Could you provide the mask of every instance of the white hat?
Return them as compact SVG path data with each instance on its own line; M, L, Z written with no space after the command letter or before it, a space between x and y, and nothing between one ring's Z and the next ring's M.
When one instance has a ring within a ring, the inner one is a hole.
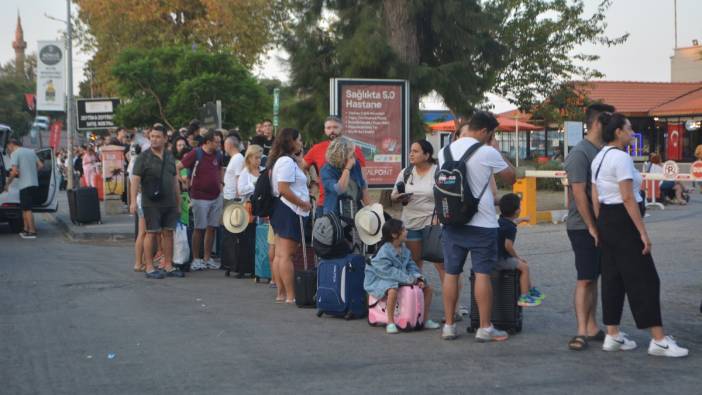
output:
M246 229L249 223L249 213L243 204L239 203L232 203L225 208L223 214L223 225L230 233L241 233Z
M358 211L355 217L355 225L359 235L364 244L369 245L376 245L382 238L382 228L385 221L383 207L379 202L365 207Z

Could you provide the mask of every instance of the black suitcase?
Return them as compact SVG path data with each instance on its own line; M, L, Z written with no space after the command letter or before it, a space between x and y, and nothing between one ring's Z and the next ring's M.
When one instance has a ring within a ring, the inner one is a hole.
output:
M504 270L493 273L492 278L493 297L492 320L494 327L512 334L521 332L523 319L522 314L522 307L516 304L520 295L519 270ZM477 304L475 300L474 293L475 274L471 271L470 277L471 295L470 326L466 329L470 333L476 331L480 326L480 318Z
M302 217L298 217L300 222L302 238L302 249L297 251L293 258L294 274L294 282L295 302L298 307L316 307L317 278L316 259L312 246L307 243L305 228ZM313 206L312 213L316 209Z
M100 206L97 189L95 188L87 187L67 191L70 218L72 223L77 224L101 223Z
M226 276L230 276L231 272L235 272L239 279L248 273L252 278L255 274L255 232L256 224L249 224L243 232L237 234L231 233L224 228L223 231L221 253L221 264Z

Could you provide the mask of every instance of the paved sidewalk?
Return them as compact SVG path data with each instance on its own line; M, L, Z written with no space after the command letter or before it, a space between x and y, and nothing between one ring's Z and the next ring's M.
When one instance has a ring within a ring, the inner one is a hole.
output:
M45 214L49 220L57 225L63 232L68 237L73 240L80 241L132 241L134 238L134 216L129 214L105 215L104 211L101 206L101 223L81 225L83 224L75 224L71 222L66 191L60 191L58 199L58 212Z

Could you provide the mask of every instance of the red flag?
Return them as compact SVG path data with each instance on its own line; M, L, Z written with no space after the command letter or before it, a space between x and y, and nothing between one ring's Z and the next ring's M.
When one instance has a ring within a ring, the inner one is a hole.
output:
M60 120L56 120L51 124L50 131L50 136L49 145L55 150L60 147L61 139L61 135L63 126L63 122Z
M27 107L30 111L34 112L35 110L36 99L35 94L31 93L26 93L25 95L25 99L27 106Z

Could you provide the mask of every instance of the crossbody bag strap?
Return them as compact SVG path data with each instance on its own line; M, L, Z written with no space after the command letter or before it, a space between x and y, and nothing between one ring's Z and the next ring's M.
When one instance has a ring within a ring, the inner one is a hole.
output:
M600 163L597 168L595 176L595 180L597 180L599 174L605 158L608 153L614 149L618 149L615 147L613 147L606 151L603 155Z

